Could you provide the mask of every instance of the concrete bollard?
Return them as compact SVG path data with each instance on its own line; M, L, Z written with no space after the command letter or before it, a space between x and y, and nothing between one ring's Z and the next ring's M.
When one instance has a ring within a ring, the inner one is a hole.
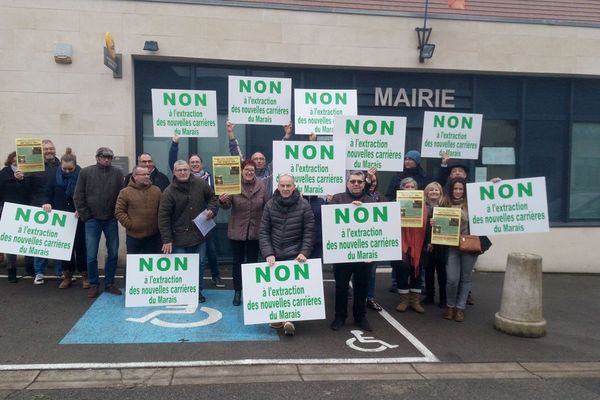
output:
M507 266L505 274L500 311L495 314L495 328L510 335L525 337L540 337L545 335L546 322L542 314L542 256L526 253L510 253L507 258Z

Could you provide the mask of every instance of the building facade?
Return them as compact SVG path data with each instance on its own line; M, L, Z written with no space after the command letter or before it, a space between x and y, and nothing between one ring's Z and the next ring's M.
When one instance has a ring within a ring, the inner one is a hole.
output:
M357 89L359 115L407 116L407 150L420 147L424 110L483 113L482 148L510 148L515 154L514 163L496 164L482 159L471 161L471 168L486 168L487 177L516 178L546 176L551 233L492 237L493 248L478 261L478 270L503 270L508 252L521 251L543 255L545 271L570 272L600 272L600 266L591 251L600 238L600 29L600 6L572 3L569 13L555 3L548 9L521 8L536 2L520 1L506 12L481 3L464 10L447 10L445 1L431 1L427 26L432 28L430 42L436 45L433 57L419 63L416 28L423 26L424 1L402 2L390 1L387 7L351 2L306 1L300 6L291 1L108 1L95 0L0 1L0 142L7 155L13 149L15 137L42 137L54 140L59 154L67 145L73 148L81 165L92 164L95 149L105 145L129 160L128 169L141 151L151 152L159 169L166 174L170 139L152 137L151 88L216 90L219 116L219 138L181 140L179 157L199 152L209 167L211 156L226 154L227 82L228 75L289 77L295 88ZM261 149L271 159L271 142L284 134L279 127L250 125L235 129L246 155ZM111 32L123 61L121 78L117 80L103 64L104 32ZM70 44L72 64L55 63L55 43ZM426 159L423 165L432 176L436 173L440 160ZM227 213L221 213L219 235L224 236ZM157 41L158 51L143 50L146 41ZM222 256L228 253L226 241L219 241ZM390 174L382 173L383 186Z

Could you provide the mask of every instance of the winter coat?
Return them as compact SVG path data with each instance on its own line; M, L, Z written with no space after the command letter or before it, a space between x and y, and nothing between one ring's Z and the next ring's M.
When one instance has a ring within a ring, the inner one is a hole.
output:
M206 209L211 210L216 217L218 210L218 201L212 189L203 179L192 176L185 182L181 182L176 179L162 193L158 215L158 224L163 244L172 243L174 248L181 247L188 247L200 244L205 239L193 221L200 213Z
M14 176L14 172L10 166L5 166L0 172L0 210L6 201L8 202L25 205L29 205L31 200L33 181L30 176L26 175L24 179L18 181Z
M66 193L68 181L62 178L63 176L62 171L59 166L55 171L55 175L53 181L49 183L46 194L47 200L44 202L51 204L52 208L56 210L75 212L76 208L73 198L73 194L70 195ZM69 174L69 175L76 183L81 172L81 167L77 165L74 171ZM59 175L61 176L60 183L59 182Z
M391 181L386 192L385 196L388 201L396 201L396 191L400 189L400 182L405 178L410 177L414 179L417 183L417 189L420 190L424 189L426 185L432 181L425 173L425 172L419 164L416 168L404 168L403 172L398 172L393 176Z
M54 159L50 161L46 161L44 165L44 171L36 172L31 175L34 182L33 192L31 198L30 204L34 206L40 207L44 204L50 202L52 199L48 196L52 189L50 187L55 183L56 172L60 167L60 160L54 156Z
M307 201L300 197L299 191L295 190L290 198L284 200L277 189L272 197L266 204L263 212L259 236L259 242L261 253L264 257L275 256L276 260L288 260L296 258L300 253L308 257L312 253L314 238L314 215L310 206Z
M98 164L82 168L75 190L74 200L76 208L82 221L86 222L90 219L107 220L114 218L114 211L117 197L123 186L123 176L121 170L115 167L111 166L106 167Z
M258 240L262 214L267 199L265 186L259 180L255 179L251 184L242 183L242 193L230 196L229 200L219 204L224 209L232 209L228 225L228 230L227 235L229 239L242 241L249 240Z
M130 179L128 186L120 191L116 204L115 211L115 216L120 223L126 228L127 235L137 239L142 239L153 235L158 232L158 212L161 196L161 191L157 185L143 185Z

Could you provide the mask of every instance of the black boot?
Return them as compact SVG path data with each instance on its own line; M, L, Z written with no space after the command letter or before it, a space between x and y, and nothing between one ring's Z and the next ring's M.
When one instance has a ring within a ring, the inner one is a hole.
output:
M237 291L237 289L234 294L233 302L232 302L234 306L240 306L241 304L241 295L242 295L241 291Z
M8 282L13 283L18 283L17 274L16 268L9 268L11 269L7 269L8 277Z

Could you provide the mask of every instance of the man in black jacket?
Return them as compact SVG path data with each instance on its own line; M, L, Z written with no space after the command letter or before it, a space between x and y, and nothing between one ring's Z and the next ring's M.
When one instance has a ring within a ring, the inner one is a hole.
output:
M289 174L283 174L278 177L278 187L273 196L265 205L259 232L259 244L261 253L271 267L276 261L295 260L301 263L306 261L312 251L314 239L314 229L315 221L313 212L308 202L302 198L296 188L293 176ZM288 321L283 323L277 323L270 325L275 328L283 328L285 335L291 336L295 335L295 327L292 322Z
M138 156L137 161L137 166L147 168L150 172L150 180L153 185L158 187L162 193L170 183L169 179L166 175L162 173L155 167L152 156L148 153L143 153ZM124 178L124 186L128 185L132 174L130 173Z
M118 224L114 215L116 200L123 185L123 175L119 169L111 165L114 156L112 150L106 147L100 147L96 153L96 164L82 169L78 179L73 197L78 215L85 224L87 264L90 286L88 293L88 298L95 298L100 294L97 255L101 233L105 235L107 250L107 254L105 266L105 291L114 295L122 295L121 291L113 285L116 272L118 255Z
M366 331L372 331L370 324L366 318L366 301L370 269L368 263L362 262L352 262L350 263L344 263L334 264L335 292L335 317L330 326L332 330L339 330L345 323L347 317L349 282L351 277L354 275L353 313L355 325ZM352 204L358 206L364 203L374 202L374 198L364 192L366 176L362 171L356 170L348 172L346 184L347 190L343 193L335 194L329 202L331 204Z

